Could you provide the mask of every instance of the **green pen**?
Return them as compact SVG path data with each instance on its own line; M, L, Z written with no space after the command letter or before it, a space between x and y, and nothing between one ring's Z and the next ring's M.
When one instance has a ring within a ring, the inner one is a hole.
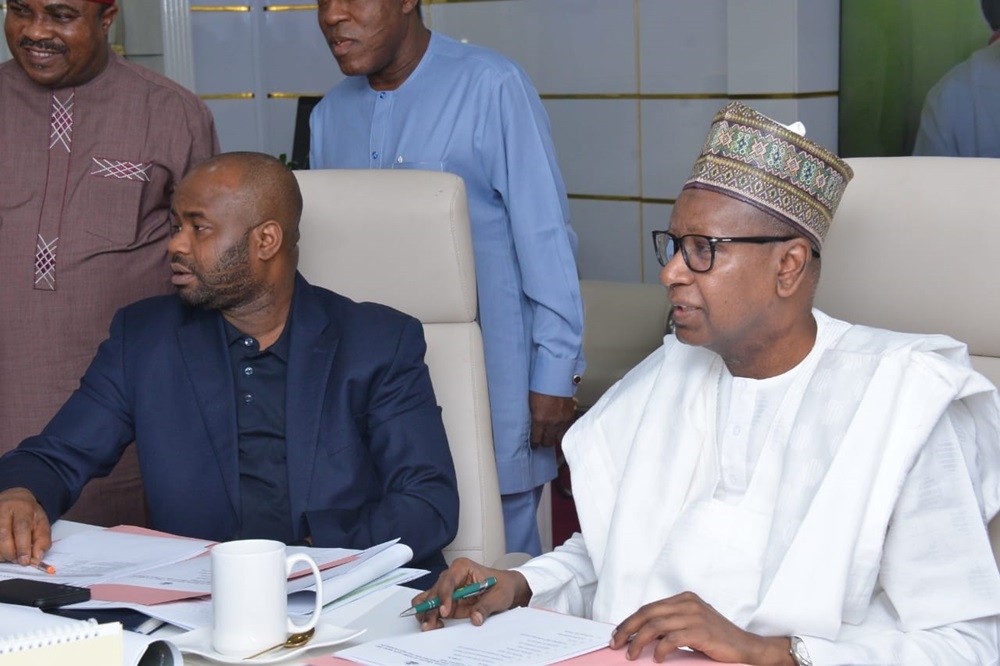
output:
M468 585L453 591L452 596L452 600L457 600L478 594L486 590L495 585L497 581L495 577L490 577L483 581ZM437 597L424 601L402 612L399 617L404 617L426 612L438 607L441 605L441 600Z

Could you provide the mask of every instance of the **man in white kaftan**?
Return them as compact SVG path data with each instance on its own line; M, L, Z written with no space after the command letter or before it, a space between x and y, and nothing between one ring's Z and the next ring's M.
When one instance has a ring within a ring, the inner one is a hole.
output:
M561 548L520 568L533 593L530 603L618 624L642 605L691 589L734 624L761 635L801 635L814 664L995 664L1000 581L983 523L1000 505L998 406L996 389L969 367L965 346L943 336L914 336L847 324L814 311L818 329L815 346L798 366L780 376L761 380L734 378L716 353L666 337L665 345L626 376L568 434L564 445L582 529ZM977 449L977 440L994 445Z
M1000 578L985 525L1000 509L1000 400L992 384L970 368L965 345L945 336L914 335L850 325L812 308L824 237L851 171L839 158L740 103L731 103L716 117L700 157L673 210L669 232L653 232L675 327L662 346L611 389L566 435L564 445L582 529L562 546L512 571L494 571L459 559L423 597L449 598L455 586L496 574L499 584L477 599L445 603L420 618L426 630L440 626L442 617L469 617L478 625L491 613L517 605L541 606L618 624L609 644L635 658L649 645L658 659L684 645L724 662L798 665L997 664L1000 659Z

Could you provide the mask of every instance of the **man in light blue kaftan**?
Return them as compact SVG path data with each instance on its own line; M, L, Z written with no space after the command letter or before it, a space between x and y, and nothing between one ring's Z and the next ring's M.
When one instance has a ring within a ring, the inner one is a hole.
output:
M430 32L422 23L418 0L374 0L362 4L328 0L319 4L319 24L342 71L349 76L326 95L311 115L310 168L403 168L447 171L464 178L468 194L496 455L509 551L539 553L541 547L535 517L542 486L556 475L555 448L575 416L574 393L584 368L582 353L583 313L575 258L577 238L570 226L565 188L555 157L547 115L529 78L515 63L497 53Z

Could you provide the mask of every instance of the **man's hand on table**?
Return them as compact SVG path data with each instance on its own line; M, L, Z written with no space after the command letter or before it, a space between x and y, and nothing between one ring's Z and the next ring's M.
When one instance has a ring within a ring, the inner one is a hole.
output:
M627 657L631 660L637 659L647 645L654 644L653 661L662 662L670 652L681 646L686 646L703 653L719 662L761 665L792 666L794 662L789 652L790 640L786 637L763 637L740 629L694 593L684 592L672 597L647 604L620 623L614 631L610 646L614 649L627 648Z
M30 491L24 488L13 488L0 492L0 561L16 562L22 565L28 565L33 560L41 560L46 551L51 547L51 526L44 511Z
M531 597L531 591L523 575L515 571L503 570L486 567L466 558L458 558L440 576L433 588L414 597L412 602L414 606L424 601L437 597L442 600L441 606L416 616L423 631L444 627L442 618L470 618L471 623L477 626L482 625L489 615L518 606L526 606ZM470 584L484 581L491 576L497 578L497 583L483 593L457 600L452 600L452 594L456 589Z

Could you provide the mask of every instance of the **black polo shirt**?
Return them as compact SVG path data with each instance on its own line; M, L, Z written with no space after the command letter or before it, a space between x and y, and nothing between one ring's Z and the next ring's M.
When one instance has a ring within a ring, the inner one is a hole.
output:
M285 437L286 415L286 383L290 322L285 327L278 340L262 353L258 340L241 332L224 319L229 354L233 368L236 399L239 457L241 525L237 538L256 538L273 539L287 543L294 539L290 506Z

